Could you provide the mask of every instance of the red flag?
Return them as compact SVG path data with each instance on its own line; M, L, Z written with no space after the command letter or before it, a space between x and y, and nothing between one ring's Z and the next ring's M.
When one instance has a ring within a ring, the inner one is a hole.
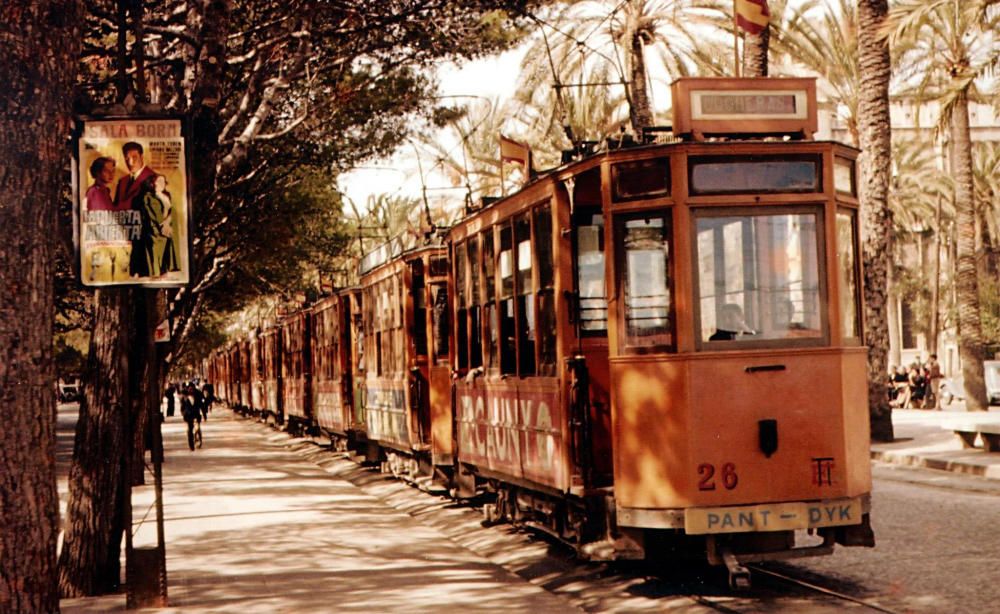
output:
M735 0L736 19L737 25L749 34L759 34L767 28L769 21L770 13L767 4L767 0Z
M503 164L506 162L511 162L519 164L522 168L523 180L526 184L530 179L531 171L531 151L528 145L509 138L501 134L500 140L501 178L503 174Z

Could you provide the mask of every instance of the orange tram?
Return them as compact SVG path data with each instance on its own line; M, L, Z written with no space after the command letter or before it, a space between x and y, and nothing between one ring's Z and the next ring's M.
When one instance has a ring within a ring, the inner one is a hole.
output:
M363 260L359 287L341 291L210 357L207 375L230 405L305 430L321 431L337 445L429 489L446 489L453 498L482 500L486 520L535 527L573 545L582 556L596 560L695 555L728 568L733 585L748 585L747 562L831 553L835 545L872 546L866 356L862 338L855 148L811 139L816 127L814 81L801 79L683 79L674 84L674 140L592 153L536 177L520 191L471 213L448 230L442 244L405 251L386 245Z

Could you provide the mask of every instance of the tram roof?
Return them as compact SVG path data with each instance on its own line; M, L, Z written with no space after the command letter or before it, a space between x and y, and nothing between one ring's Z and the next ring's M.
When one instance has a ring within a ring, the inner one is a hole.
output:
M358 265L359 276L365 275L394 260L418 254L424 251L443 249L444 245L440 243L433 243L409 247L404 247L401 236L393 238L364 255Z
M860 148L835 140L758 138L737 139L733 138L705 140L675 140L670 142L635 145L597 151L591 154L549 169L537 172L531 180L515 192L491 201L479 208L468 212L458 223L474 218L480 213L494 209L530 190L546 180L555 179L566 179L590 169L610 158L642 157L652 152L661 151L667 156L674 150L736 147L740 149L757 146L772 147L779 145L790 146L798 146L805 150L829 147L833 146L860 153Z

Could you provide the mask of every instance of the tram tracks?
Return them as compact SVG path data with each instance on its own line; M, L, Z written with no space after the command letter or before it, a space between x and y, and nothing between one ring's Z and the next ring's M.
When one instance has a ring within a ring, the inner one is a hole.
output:
M529 532L481 527L479 512L473 508L454 504L350 462L346 454L330 451L328 447L306 438L295 438L287 444L305 458L351 482L395 508L404 511L441 532L444 536L552 593L566 598L567 604L588 612L617 611L662 611L664 607L684 609L683 601L707 611L734 614L765 611L780 612L837 612L847 609L895 614L899 612L874 602L847 594L769 567L748 564L754 579L754 587L746 591L733 591L725 584L723 569L704 566L697 569L682 566L656 570L642 563L597 565L575 561L550 540Z
M747 566L756 577L764 576L773 581L790 585L842 601L850 602L884 614L901 614L897 611L883 606L871 600L855 597L781 572L758 565L749 565Z

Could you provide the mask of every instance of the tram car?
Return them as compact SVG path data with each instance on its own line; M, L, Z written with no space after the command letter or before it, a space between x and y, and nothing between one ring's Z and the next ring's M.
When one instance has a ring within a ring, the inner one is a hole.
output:
M394 474L429 485L437 477L445 481L453 464L449 351L445 315L447 311L447 253L442 246L426 246L403 252L391 242L364 258L360 265L361 327L358 331L362 382L361 398L366 439L382 448L387 466Z
M233 400L238 410L244 413L252 413L254 407L252 397L252 371L251 342L247 339L241 339L236 342L231 349L231 358L230 362L232 370L234 396Z
M301 434L312 429L314 422L311 386L312 363L311 340L311 314L309 310L300 310L285 317L279 325L278 343L280 355L279 378L280 410L287 423L289 432Z
M865 349L862 340L856 148L816 139L814 79L691 79L673 83L673 140L592 153L532 179L523 189L469 214L448 230L444 243L403 252L389 244L362 260L360 285L311 307L312 327L287 329L286 346L311 330L312 394L302 415L392 472L420 483L442 482L456 498L486 497L485 520L533 526L572 544L583 557L600 560L692 555L726 567L735 586L749 583L745 563L831 553L835 546L873 546ZM266 348L282 341L273 327L256 335L252 375L263 382L267 365L289 355ZM255 396L253 407L283 415L270 398Z
M352 424L353 373L350 367L350 353L352 342L350 331L350 301L346 294L340 292L322 299L312 306L310 324L312 373L311 378L311 407L315 423L322 433L329 437L337 450L345 450L349 431Z
M607 151L566 165L452 227L447 240L452 258L457 478L466 492L484 487L497 494L487 516L537 526L571 542L591 558L629 558L692 546L712 563L727 565L734 585L749 581L744 562L829 553L835 544L871 546L866 355L861 338L855 148L810 139L816 128L813 79L747 80L685 79L673 84L676 142Z
M285 417L283 409L282 377L281 328L277 326L269 326L252 335L249 341L250 361L250 370L251 410L254 415L265 421L281 425L285 423Z

